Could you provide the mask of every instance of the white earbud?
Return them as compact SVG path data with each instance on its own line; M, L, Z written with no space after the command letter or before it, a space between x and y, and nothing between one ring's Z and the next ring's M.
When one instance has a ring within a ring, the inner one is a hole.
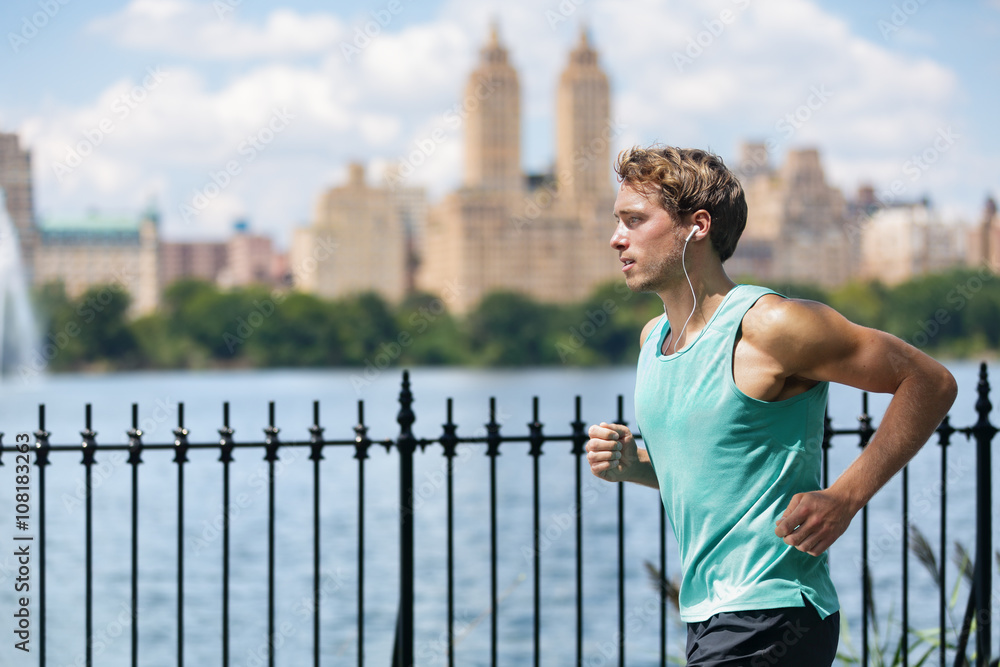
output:
M693 227L691 231L689 233L685 241L686 243L689 242L694 235L698 230L698 228L697 227Z

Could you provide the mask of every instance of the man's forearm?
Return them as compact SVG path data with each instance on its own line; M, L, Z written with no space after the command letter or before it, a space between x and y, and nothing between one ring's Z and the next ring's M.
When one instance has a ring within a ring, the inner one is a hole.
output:
M910 460L932 435L947 413L955 398L955 382L948 373L946 376L911 376L902 382L895 393L874 436L866 448L830 488L847 500L852 510L856 512Z
M628 481L645 486L657 489L659 488L658 482L648 454L647 450L639 448L637 451L639 462L630 469L631 474Z

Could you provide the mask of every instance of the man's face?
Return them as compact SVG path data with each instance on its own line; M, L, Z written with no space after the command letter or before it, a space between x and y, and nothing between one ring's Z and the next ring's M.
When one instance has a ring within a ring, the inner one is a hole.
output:
M660 205L658 194L653 187L636 186L624 181L619 190L614 206L614 214L618 224L610 241L611 246L618 252L627 286L634 292L658 292L671 284L678 273L683 281L683 271L681 264L684 232L672 215Z

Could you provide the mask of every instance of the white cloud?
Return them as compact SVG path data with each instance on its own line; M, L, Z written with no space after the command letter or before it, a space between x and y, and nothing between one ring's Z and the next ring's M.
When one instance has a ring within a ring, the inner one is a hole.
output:
M116 43L126 48L207 59L233 60L254 57L279 57L323 53L348 36L346 28L338 18L329 14L303 15L287 9L274 9L261 27L240 22L238 10L220 12L218 7L229 7L224 2L198 3L188 0L133 0L118 13L93 21L88 27L95 34L112 38Z
M740 139L775 139L782 157L787 147L807 143L821 147L829 175L848 190L864 179L892 179L912 151L922 150L937 128L951 122L960 89L954 73L935 62L894 51L891 44L874 43L851 33L848 25L807 0L773 0L767 3L726 0L680 6L648 0L590 0L564 16L565 3L519 0L443 3L434 20L389 22L359 54L346 58L339 44L352 40L356 26L332 14L305 15L288 10L273 10L261 25L248 23L237 11L220 20L211 4L183 0L134 0L120 12L92 23L90 29L124 48L185 57L184 64L165 67L170 76L123 119L112 108L140 82L125 77L97 93L84 105L41 110L20 124L24 141L34 149L40 208L73 209L107 201L140 208L154 195L163 207L168 234L223 233L238 214L284 241L292 224L307 221L321 190L342 180L346 162L361 159L375 183L385 165L399 164L433 141L407 182L428 187L434 199L461 184L463 128L447 121L445 113L463 100L465 82L495 16L520 78L524 127L549 127L549 133L523 146L525 164L550 163L554 152L555 86L584 20L613 86L613 115L626 129L611 150L654 141L704 146L733 155ZM242 171L190 226L183 223L177 210L233 159ZM114 131L61 183L53 169L106 116L115 121ZM295 119L248 163L239 146L265 128L275 109L287 109ZM974 157L974 147L962 145L921 178L920 185L934 190L954 181L959 156ZM259 63L221 74L190 61L260 58ZM675 54L686 55L691 43L701 52L678 69ZM808 108L815 89L829 91L829 99ZM805 107L809 117L791 126L788 122Z

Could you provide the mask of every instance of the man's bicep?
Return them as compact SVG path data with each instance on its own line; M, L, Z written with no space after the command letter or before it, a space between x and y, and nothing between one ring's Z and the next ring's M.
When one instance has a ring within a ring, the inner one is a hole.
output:
M853 323L832 308L825 306L814 310L808 320L801 322L800 335L808 336L809 342L799 347L800 357L792 361L799 367L795 374L805 378L843 384L863 390L881 393L892 393L915 365L920 363L924 355L919 350L890 334Z

